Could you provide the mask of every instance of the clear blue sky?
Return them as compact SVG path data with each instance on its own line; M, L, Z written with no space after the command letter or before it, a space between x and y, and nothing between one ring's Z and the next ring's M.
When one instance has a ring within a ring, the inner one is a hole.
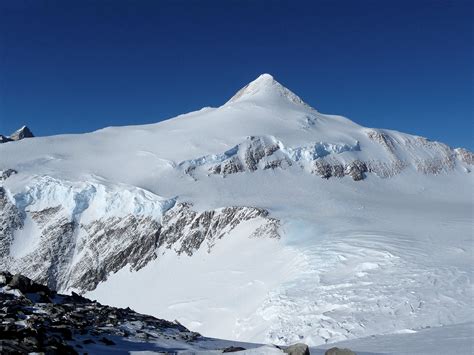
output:
M344 115L365 126L390 128L473 149L473 14L472 1L463 0L359 1L262 1L256 0L198 1L66 0L50 1L0 0L0 133L8 134L25 123L38 135L85 132L112 125L123 125L155 122L206 106L219 106L241 87L263 72L268 72L321 112Z

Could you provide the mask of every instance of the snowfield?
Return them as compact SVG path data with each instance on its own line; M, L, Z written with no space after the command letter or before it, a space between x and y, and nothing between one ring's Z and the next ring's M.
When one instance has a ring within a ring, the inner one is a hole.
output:
M420 343L426 344L427 353L449 353L454 348L460 354L472 353L473 291L473 154L463 148L453 149L439 142L390 130L365 128L343 117L321 114L265 73L247 86L220 108L206 108L152 125L107 128L87 134L32 138L0 144L0 170L13 169L18 173L0 181L0 228L0 266L38 278L31 266L34 257L45 257L52 266L61 254L61 264L47 268L45 281L65 292L75 290L101 302L168 319L176 319L190 329L212 337L246 342L284 344L303 342L313 347L315 354L337 342L364 353L424 353ZM98 272L92 281L77 276L90 262ZM71 226L61 249L54 243L67 223ZM244 219L236 219L235 211L222 214L222 208L237 206ZM190 203L191 208L172 218L180 203ZM156 233L160 228L168 232L165 244ZM118 219L130 221L115 229ZM121 235L132 228L141 237L134 239L135 232ZM47 239L49 252L40 251ZM168 238L179 231L180 239ZM455 333L461 334L457 349ZM113 260L113 269L105 266ZM117 259L128 257L122 264Z

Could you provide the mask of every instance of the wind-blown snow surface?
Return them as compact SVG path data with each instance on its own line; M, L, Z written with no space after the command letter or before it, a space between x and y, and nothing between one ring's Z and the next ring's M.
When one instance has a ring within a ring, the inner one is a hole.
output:
M177 319L186 326L208 336L264 343L289 343L300 341L315 345L369 336L470 322L473 318L472 266L473 248L472 153L419 137L388 130L365 128L343 117L320 114L268 75L262 75L219 108L207 108L153 125L108 128L87 134L34 138L0 146L0 170L15 169L18 173L0 182L11 202L24 213L23 226L16 229L8 256L14 259L31 252L42 241L30 216L42 206L66 205L63 209L70 221L80 215L79 225L111 215L141 214L160 222L164 213L178 202L191 202L196 211L213 210L229 206L258 207L269 211L271 217L280 220L279 238L249 238L261 225L261 220L249 220L238 225L217 241L211 250L201 247L191 254L177 255L172 248L159 247L141 269L124 267L86 295L105 303L127 307L168 319ZM71 268L86 251L73 244L72 261L64 264ZM47 193L47 189L34 193L34 187L46 181L54 181L55 192ZM119 202L111 211L110 199Z

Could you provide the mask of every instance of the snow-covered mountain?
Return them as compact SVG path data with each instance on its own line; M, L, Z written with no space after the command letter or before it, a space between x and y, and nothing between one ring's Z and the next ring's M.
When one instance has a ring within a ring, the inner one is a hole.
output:
M30 129L26 126L22 126L22 127L13 133L9 136L5 136L0 134L0 143L4 143L8 142L21 140L25 138L30 138L34 137L34 135Z
M246 341L284 343L300 341L313 345L373 335L404 332L472 321L473 177L474 155L469 151L400 132L363 127L343 117L319 113L267 74L263 74L218 108L206 108L152 125L107 128L87 134L41 137L0 145L0 268L23 273L62 292L74 290L105 303L127 307L163 318L177 319L188 328L210 336Z

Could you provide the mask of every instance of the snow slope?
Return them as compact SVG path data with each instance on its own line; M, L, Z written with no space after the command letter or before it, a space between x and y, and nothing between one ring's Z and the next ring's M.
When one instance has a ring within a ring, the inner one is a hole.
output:
M472 339L474 331L474 323L467 323L434 328L429 328L418 331L406 331L388 335L376 336L346 341L334 344L322 346L310 350L311 354L323 354L324 350L335 346L342 348L348 348L354 350L358 355L369 354L387 354L410 355L415 354L420 355L443 354L472 354L474 351L474 345Z
M17 173L0 180L0 225L3 241L0 245L0 265L44 281L61 290L89 291L86 296L107 303L170 319L177 319L189 328L210 336L245 341L282 344L302 341L314 346L342 340L465 323L472 320L473 192L472 168L474 157L470 151L395 131L362 127L346 118L319 113L266 73L245 87L220 108L206 108L152 125L107 128L87 134L36 138L0 145L0 170L14 169ZM34 260L46 260L47 268L39 264Z

